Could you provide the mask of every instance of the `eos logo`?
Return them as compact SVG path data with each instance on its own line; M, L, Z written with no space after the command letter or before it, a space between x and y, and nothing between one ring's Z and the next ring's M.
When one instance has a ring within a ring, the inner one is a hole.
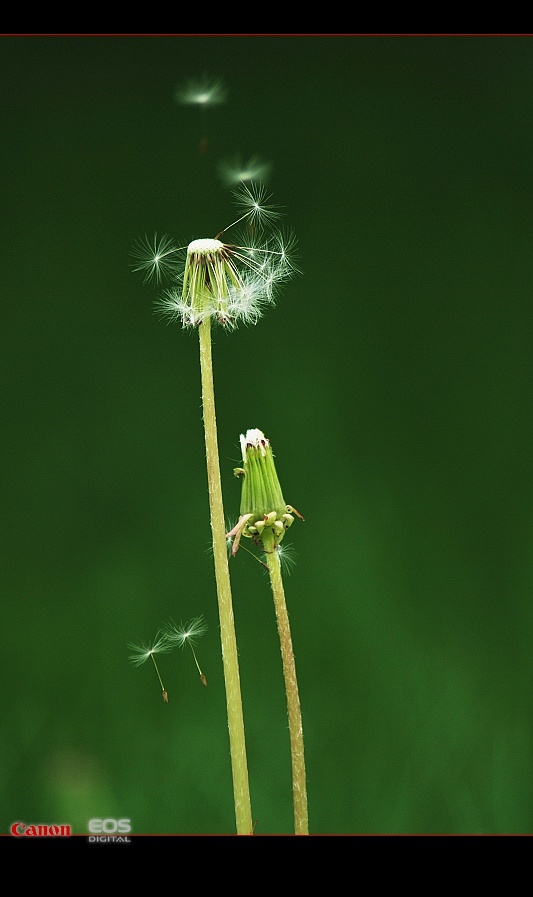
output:
M126 818L118 820L111 818L105 819L91 819L88 824L90 832L94 834L126 834L131 832L131 820Z

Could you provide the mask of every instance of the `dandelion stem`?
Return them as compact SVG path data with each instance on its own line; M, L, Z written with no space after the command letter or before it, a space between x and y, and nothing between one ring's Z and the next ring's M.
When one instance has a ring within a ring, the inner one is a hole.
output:
M250 799L244 726L237 649L226 543L226 535L221 483L214 395L210 319L206 318L199 326L200 357L203 413L211 525L221 638L233 783L237 834L250 834L253 828Z
M275 608L281 650L287 701L292 767L294 818L295 834L308 834L308 810L302 721L294 655L279 558L273 544L270 546L264 533L263 538Z

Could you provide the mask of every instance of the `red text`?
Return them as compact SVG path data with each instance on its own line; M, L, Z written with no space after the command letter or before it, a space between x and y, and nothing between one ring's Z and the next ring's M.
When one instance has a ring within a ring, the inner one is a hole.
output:
M71 835L71 829L70 825L41 825L27 825L22 822L16 822L11 825L10 831L12 835L17 837L22 836L51 837L67 837Z

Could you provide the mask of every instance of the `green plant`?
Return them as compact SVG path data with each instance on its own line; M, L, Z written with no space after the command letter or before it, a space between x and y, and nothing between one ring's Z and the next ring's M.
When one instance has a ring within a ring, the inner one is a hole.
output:
M226 536L233 540L232 555L236 554L242 536L250 538L254 544L261 547L264 553L264 564L268 569L274 603L281 650L287 702L292 768L294 823L296 834L308 834L308 815L303 730L299 695L294 654L280 563L280 547L286 531L292 524L296 516L303 520L302 515L291 506L285 503L275 467L273 452L269 441L259 429L252 429L240 437L244 468L236 468L234 474L242 477L240 515L237 523Z
M290 234L270 227L280 212L272 206L263 185L243 184L233 193L241 213L237 219L213 238L196 239L185 246L175 247L167 236L140 241L134 249L136 260L134 270L143 272L145 281L169 277L172 285L156 301L157 311L186 328L197 328L199 339L202 402L212 541L219 614L237 833L248 834L252 832L252 821L237 647L226 541L226 531L221 483L214 387L211 330L217 324L229 330L235 329L241 322L254 323L260 318L264 308L274 301L278 286L296 271L291 255L295 240ZM227 243L221 239L225 232L239 224L246 227L246 233L238 243Z

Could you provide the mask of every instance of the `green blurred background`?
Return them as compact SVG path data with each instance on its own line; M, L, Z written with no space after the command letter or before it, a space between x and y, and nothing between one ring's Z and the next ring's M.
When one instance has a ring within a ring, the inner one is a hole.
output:
M272 165L267 185L298 237L301 275L284 286L278 304L254 327L215 334L214 354L222 477L227 517L237 515L241 487L231 471L239 461L239 433L257 426L272 440L285 498L306 516L287 535L298 562L285 582L297 664L306 748L310 827L313 834L532 832L532 532L533 42L530 37L82 36L3 36L0 42L2 319L0 360L3 387L1 589L0 832L13 823L68 823L86 833L89 818L130 818L136 833L233 833L234 815L223 678L210 538L196 334L166 325L152 311L157 291L131 270L131 248L138 236L167 233L182 243L215 234L236 217L230 190L220 177L221 160L258 155ZM242 551L231 564L253 813L258 835L293 831L289 743L280 654L268 577ZM189 651L159 657L170 704L164 706L152 665L132 668L127 642L151 638L166 619L187 620L202 613L209 625L197 653L209 687L202 689ZM228 101L203 111L174 101L175 86L205 73L224 80Z

